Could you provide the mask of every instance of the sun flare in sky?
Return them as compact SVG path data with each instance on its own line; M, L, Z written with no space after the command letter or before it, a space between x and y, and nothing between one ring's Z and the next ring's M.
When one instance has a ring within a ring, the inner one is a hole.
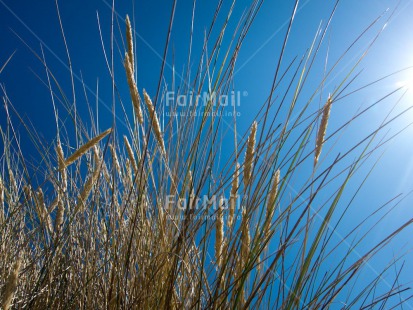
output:
M413 70L411 69L406 72L407 74L401 77L400 78L395 84L395 88L400 89L403 93L404 99L403 101L407 103L410 107L413 103Z
M406 89L409 93L411 95L413 91L413 74L412 76L406 79L398 81L396 84L396 87L401 88L402 88Z

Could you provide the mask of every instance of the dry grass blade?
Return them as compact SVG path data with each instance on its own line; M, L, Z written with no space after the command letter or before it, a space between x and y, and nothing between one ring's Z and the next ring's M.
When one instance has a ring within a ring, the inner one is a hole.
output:
M0 75L4 69L10 61L16 52L15 50L9 57L0 69Z

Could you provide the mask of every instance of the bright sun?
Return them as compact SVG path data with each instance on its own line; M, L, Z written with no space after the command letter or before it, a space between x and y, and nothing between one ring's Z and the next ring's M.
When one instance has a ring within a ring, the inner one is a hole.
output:
M413 78L406 78L408 79L403 79L397 82L396 83L396 88L403 88L401 89L403 93L405 92L404 98L406 103L410 106L412 101L413 101Z
M413 78L410 79L402 80L396 83L397 88L398 87L401 87L406 89L410 92L413 92Z

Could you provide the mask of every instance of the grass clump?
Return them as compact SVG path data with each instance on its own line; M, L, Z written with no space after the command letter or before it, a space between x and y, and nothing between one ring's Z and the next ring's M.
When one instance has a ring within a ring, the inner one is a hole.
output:
M2 307L20 309L246 309L265 308L290 309L326 309L338 302L343 309L384 307L388 304L397 305L407 300L406 287L398 282L399 270L392 286L383 285L382 277L396 261L364 283L357 283L357 277L371 259L413 221L409 220L387 237L366 248L361 247L370 231L358 235L359 224L374 217L374 213L351 227L346 237L336 241L336 231L347 214L346 197L354 197L358 194L346 191L358 171L382 143L375 140L388 121L353 146L348 152L319 162L323 145L344 132L357 116L335 131L328 128L329 115L353 81L351 74L357 64L332 92L321 109L314 108L314 97L322 94L323 86L332 76L329 71L308 98L301 94L328 28L321 28L303 60L289 64L283 73L278 65L268 97L243 135L236 130L233 140L224 135L224 117L218 112L227 109L210 99L202 105L197 94L230 94L236 60L243 41L261 5L261 1L254 1L245 13L228 46L223 44L228 20L219 27L215 16L211 28L218 27L220 36L215 40L207 34L205 46L212 44L212 50L203 49L199 66L193 79L187 78L177 92L192 97L196 104L181 107L176 100L166 107L164 94L171 86L159 84L153 95L138 89L136 81L137 68L134 50L134 34L129 17L126 17L126 44L123 62L129 95L117 93L123 86L113 77L114 104L119 103L125 113L126 130L114 121L110 128L100 133L92 118L92 126L87 126L64 94L59 84L47 83L53 98L59 98L72 121L76 142L70 135L63 137L67 125L56 114L57 134L52 146L45 146L33 138L42 156L41 164L34 169L21 151L11 116L7 112L7 128L1 128L3 151L0 161L0 282ZM297 0L279 58L281 63L297 8ZM3 87L5 110L13 107ZM45 66L48 77L53 75L43 58L39 57ZM178 113L173 117L164 117L166 110ZM167 58L168 36L161 73ZM232 5L226 16L229 21L233 9ZM280 86L289 77L286 88ZM371 227L380 225L380 218Z

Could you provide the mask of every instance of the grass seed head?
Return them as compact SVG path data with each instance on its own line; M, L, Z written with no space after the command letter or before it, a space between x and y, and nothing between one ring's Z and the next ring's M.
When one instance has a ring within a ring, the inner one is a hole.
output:
M4 205L4 186L2 178L0 176L0 207L2 208Z
M12 270L7 280L4 291L3 296L2 305L2 309L6 310L10 309L11 303L13 299L13 297L17 288L19 276L19 274L21 266L21 260L22 259L18 258L14 265Z
M132 65L131 62L130 57L128 53L126 53L124 62L129 89L133 107L134 107L135 114L140 124L143 124L143 116L141 108L141 101L135 80L133 73Z
M219 203L216 220L216 230L215 251L215 255L217 264L220 268L222 260L222 256L224 229L224 199L225 198L221 197Z
M94 171L90 174L89 173L89 177L86 182L80 195L79 196L78 208L81 210L86 206L86 201L88 198L93 188L93 187L97 182L99 178L101 167L101 165L102 161L98 161L100 162L96 163Z
M278 193L278 189L280 180L280 170L278 169L275 173L272 179L272 182L270 190L267 199L266 213L265 220L264 228L263 230L264 236L267 236L269 228L271 224L274 214L276 201Z
M319 129L317 134L315 151L314 162L314 167L317 165L324 141L324 138L326 133L328 121L330 114L331 107L332 103L332 100L330 96L329 96L327 101L323 108L323 110L322 117Z
M113 145L111 144L109 144L109 147L111 152L113 163L113 165L119 176L121 177L122 173L119 162L117 154L115 149Z
M132 148L126 135L123 136L126 149L126 150L128 154L129 159L134 172L136 174L138 170L138 167L135 159L134 152Z
M133 74L134 72L134 50L133 37L133 33L131 23L128 15L126 15L126 35L127 47L127 51L131 65L131 68Z
M112 128L110 128L106 130L106 131L95 137L90 140L83 145L68 158L66 159L65 163L64 163L66 167L73 163L75 161L82 156L90 149L97 144L101 140L105 137L110 133L112 132Z
M61 188L64 193L67 189L67 173L65 161L64 157L64 153L61 144L59 136L57 139L57 143L56 150L58 161L58 169L61 175Z
M244 186L247 187L250 182L250 181L252 174L253 164L255 152L256 135L257 129L257 123L255 120L251 128L250 134L247 141L247 148L245 156L244 169Z
M166 153L165 151L165 147L159 122L155 109L151 100L149 96L146 92L147 91L143 90L144 98L147 107L149 112L149 116L152 121L152 128L154 132L157 141L160 148L164 155Z
M229 203L228 226L229 228L233 225L236 206L237 199L238 195L239 181L239 175L240 167L239 163L236 163L236 164L231 187Z
M60 227L63 223L64 213L64 204L63 200L61 196L58 196L58 202L57 211L55 219L55 230L57 233L60 229Z

